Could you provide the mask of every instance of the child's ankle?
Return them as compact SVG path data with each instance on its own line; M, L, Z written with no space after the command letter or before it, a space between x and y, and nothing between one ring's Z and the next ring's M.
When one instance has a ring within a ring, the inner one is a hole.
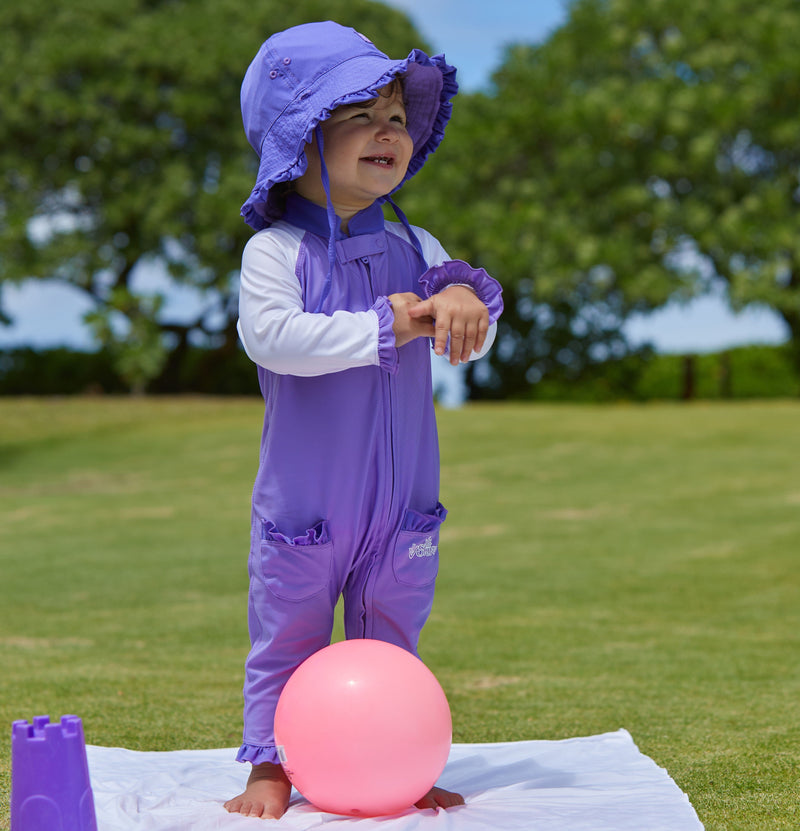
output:
M268 780L272 781L289 782L288 778L282 766L278 763L263 762L265 763L253 764L249 778L247 783L258 781Z

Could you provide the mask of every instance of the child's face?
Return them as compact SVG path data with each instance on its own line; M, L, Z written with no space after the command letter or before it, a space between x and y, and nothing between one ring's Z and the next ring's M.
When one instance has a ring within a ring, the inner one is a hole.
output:
M405 108L400 94L396 92L389 97L379 96L371 107L344 106L337 108L322 126L325 160L330 182L331 200L337 215L346 220L371 204L378 198L391 192L404 179L413 151L413 142L406 129ZM302 196L324 207L327 202L321 179L321 168L316 142L312 142L305 147L308 164L307 172L296 181L296 190Z

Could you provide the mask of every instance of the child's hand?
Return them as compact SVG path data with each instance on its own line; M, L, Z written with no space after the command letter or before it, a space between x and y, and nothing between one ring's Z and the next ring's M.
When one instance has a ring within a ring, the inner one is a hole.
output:
M394 317L393 329L395 336L395 347L400 347L419 337L433 337L435 333L433 322L433 318L425 314L419 314L412 318L409 314L409 309L417 307L422 303L421 298L412 292L390 294L388 299L392 306Z
M409 317L416 320L435 320L435 339L434 350L437 355L443 355L450 338L449 361L453 365L468 361L473 351L481 351L489 328L489 314L488 309L472 290L465 286L453 285L408 309Z

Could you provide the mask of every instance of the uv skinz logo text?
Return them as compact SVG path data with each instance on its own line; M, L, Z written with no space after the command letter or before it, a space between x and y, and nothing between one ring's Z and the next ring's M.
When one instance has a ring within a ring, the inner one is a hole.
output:
M432 537L428 536L423 542L412 545L409 549L409 559L413 559L415 557L422 558L435 556L437 552L437 546L433 544Z

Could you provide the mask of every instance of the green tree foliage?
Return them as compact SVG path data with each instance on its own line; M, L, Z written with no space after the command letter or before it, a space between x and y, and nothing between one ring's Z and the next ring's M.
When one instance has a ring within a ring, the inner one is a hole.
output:
M522 392L527 381L550 375L581 376L595 359L622 354L626 348L618 327L629 313L658 307L671 297L699 294L714 280L725 280L734 308L764 302L781 314L792 332L795 366L800 369L800 85L800 4L795 0L706 0L702 4L671 0L577 0L569 6L567 22L542 44L511 47L494 79L494 92L459 100L449 136L435 164L421 174L433 196L415 196L408 208L446 235L453 252L481 263L505 283L508 312L494 361L497 389Z
M244 71L263 40L275 31L303 22L332 18L358 28L391 54L403 55L422 42L405 16L369 0L87 0L55 3L40 0L3 0L0 13L0 283L35 278L59 279L85 292L96 305L90 317L96 335L116 358L117 368L132 388L140 389L159 373L177 375L192 338L230 351L235 348L236 293L231 289L244 243L251 232L237 212L254 184L256 159L242 132L238 93ZM205 298L204 311L193 319L164 317L161 297L137 286L137 269L157 264L166 269L172 282L191 286Z

